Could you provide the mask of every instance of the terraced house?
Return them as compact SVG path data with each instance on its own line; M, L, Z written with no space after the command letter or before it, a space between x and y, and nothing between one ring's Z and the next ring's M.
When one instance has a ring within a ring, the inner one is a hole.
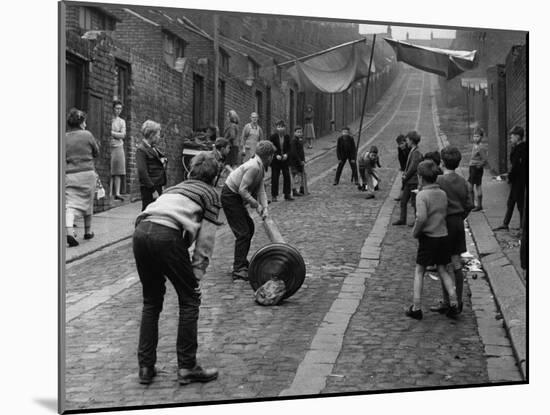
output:
M184 174L181 158L185 136L214 122L223 131L226 111L235 109L244 123L252 111L258 112L263 130L270 133L276 120L284 119L290 129L302 122L305 104L313 104L315 112L315 125L319 135L349 123L359 116L366 82L359 82L341 94L304 93L299 91L294 81L286 72L286 63L333 46L361 38L357 24L225 13L215 16L212 12L181 9L160 9L148 7L115 5L93 5L75 2L62 2L65 60L64 76L66 83L64 114L73 106L88 112L88 128L100 143L100 155L95 165L103 183L108 184L110 175L110 130L113 99L121 100L124 105L122 116L126 121L127 133L125 148L127 170L125 191L133 196L139 196L139 186L135 163L135 149L141 138L139 131L141 124L148 118L161 123L163 131L161 146L168 156L168 186L182 181ZM372 106L394 79L397 67L392 52L380 41L375 52L376 71L369 86L368 107ZM96 207L96 211L109 208L108 197Z

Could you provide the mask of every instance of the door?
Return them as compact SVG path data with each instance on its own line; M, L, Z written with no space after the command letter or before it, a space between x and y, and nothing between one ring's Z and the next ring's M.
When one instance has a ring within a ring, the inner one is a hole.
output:
M204 100L204 79L201 75L194 74L193 79L193 130L196 131L203 127Z

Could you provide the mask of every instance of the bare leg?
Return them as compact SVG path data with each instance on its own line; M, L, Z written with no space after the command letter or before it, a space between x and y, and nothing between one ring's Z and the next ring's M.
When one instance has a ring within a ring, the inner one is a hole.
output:
M120 196L121 177L122 176L117 175L115 176L114 177L114 182L115 196Z
M459 255L451 255L452 265L452 269L454 273L455 286L456 292L457 301L459 305L462 304L464 277L462 270L462 266Z
M445 265L437 265L438 272L443 281L446 290L449 296L449 300L450 306L457 306L457 300L456 291L454 285L454 280L448 272Z
M417 310L421 309L421 302L423 286L423 280L425 269L423 265L416 264L415 271L414 281L413 286L413 310Z
M90 234L91 227L92 221L92 215L85 215L84 218L85 234Z

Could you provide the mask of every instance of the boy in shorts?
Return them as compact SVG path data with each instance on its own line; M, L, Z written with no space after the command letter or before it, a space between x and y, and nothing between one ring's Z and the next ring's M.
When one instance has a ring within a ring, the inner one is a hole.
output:
M418 320L422 320L421 299L424 273L427 266L435 264L446 289L449 294L449 308L445 314L450 318L456 318L458 313L456 293L453 280L447 272L446 267L451 261L447 238L447 231L445 219L447 211L447 197L444 191L435 183L437 178L437 167L433 161L425 160L418 164L418 179L421 188L416 197L416 218L413 229L413 236L419 240L416 262L413 290L413 303L406 311L405 315Z
M290 143L289 158L289 164L292 181L292 193L294 197L299 197L304 196L304 176L305 156L304 149L303 130L301 126L296 126L294 130L294 135L291 139Z
M464 275L463 275L460 255L467 250L466 243L464 225L464 220L473 208L473 193L471 185L461 176L454 171L459 166L461 159L461 154L457 147L447 146L441 150L441 155L443 162L443 175L438 176L436 182L446 194L448 202L446 217L446 222L451 260L449 267L449 271L454 278L457 299L458 313L462 312L463 305L462 300ZM429 308L432 312L446 313L449 308L449 295L442 283L443 295L443 300L437 305Z
M484 130L481 128L475 128L473 135L472 153L469 165L469 175L468 182L474 187L476 196L477 205L472 211L476 212L482 210L482 179L484 171L484 167L488 164L488 160L486 144L481 142L484 135Z

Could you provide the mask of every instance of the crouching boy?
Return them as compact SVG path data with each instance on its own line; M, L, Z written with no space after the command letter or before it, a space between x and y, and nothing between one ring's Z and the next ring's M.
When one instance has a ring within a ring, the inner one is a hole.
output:
M201 152L192 159L189 179L168 189L138 216L133 237L133 251L140 281L142 285L143 303L138 349L139 379L140 384L150 384L157 373L155 366L157 358L158 322L166 290L165 283L166 278L173 284L177 295L179 307L179 317L176 347L178 369L177 374L178 382L183 385L193 382L207 382L217 378L219 372L214 368L203 368L198 364L196 355L198 344L197 326L201 299L200 282L212 256L219 211L221 207L220 197L212 186L218 170L218 165L213 155L208 152ZM195 248L191 259L188 249L194 241Z
M418 320L422 319L421 301L424 273L427 266L435 264L449 296L450 305L446 315L451 318L456 318L457 313L457 301L454 282L445 267L450 263L450 252L448 246L446 224L445 220L447 212L447 197L444 191L435 183L437 178L437 167L432 160L424 160L418 166L418 180L422 188L418 193L416 199L416 219L413 229L413 236L419 240L416 262L413 290L413 304L406 311L407 316Z

